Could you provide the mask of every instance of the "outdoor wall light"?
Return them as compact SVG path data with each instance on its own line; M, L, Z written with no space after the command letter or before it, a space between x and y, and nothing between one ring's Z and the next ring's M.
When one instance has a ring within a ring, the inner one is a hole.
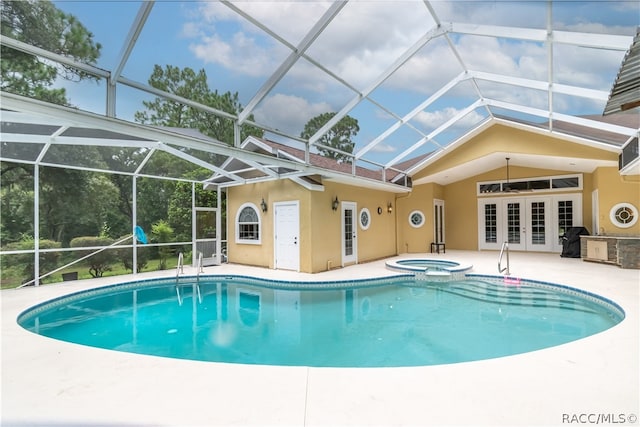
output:
M390 215L393 211L393 207L391 202L389 202L387 206L387 211Z
M332 210L336 211L338 209L339 203L337 196L336 196L334 200L332 202Z
M262 200L260 204L261 208L263 213L266 213L268 208L266 203L263 197Z

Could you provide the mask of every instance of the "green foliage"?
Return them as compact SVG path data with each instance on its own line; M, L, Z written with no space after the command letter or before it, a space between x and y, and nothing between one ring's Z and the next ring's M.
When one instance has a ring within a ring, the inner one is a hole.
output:
M147 266L149 262L151 254L148 248L138 245L137 248L137 273L142 272ZM133 248L120 248L117 252L118 257L126 270L133 272ZM121 240L124 236L120 238Z
M351 139L356 136L359 131L358 120L347 115L340 120L337 124L326 133L319 138L318 143L324 146L337 149L347 153L353 153L355 144ZM309 120L305 125L304 129L301 134L302 138L308 139L312 136L334 117L336 113L330 112L328 113L323 113ZM332 150L319 147L319 151L322 156L351 163L353 159L349 156Z
M94 64L100 55L101 45L93 41L93 35L72 15L63 13L51 1L39 0L29 0L27 1L2 1L1 6L1 31L2 35L87 63ZM2 45L0 53L3 61L0 61L1 75L0 87L6 91L62 105L68 105L65 88L55 89L50 88L58 77L70 80L78 80L94 77L65 65L48 62L37 57Z
M2 179L0 179L0 210L2 214L0 217L0 241L5 243L21 241L23 235L33 235L34 200L33 187L33 181L27 173L21 168L16 165L9 165L2 163ZM6 168L8 173L4 173Z
M106 222L110 230L112 224L126 224L125 230L131 229L130 221L126 223L121 216L115 216L111 213L117 213L118 191L106 175L93 172L51 167L40 167L40 226L40 235L44 238L61 242L65 247L73 237L85 235L98 235ZM33 235L33 166L2 162L2 179L0 185L2 216L0 220L0 227L3 242L17 241L24 234Z
M152 225L151 233L153 241L160 243L168 243L173 241L174 230L166 221L160 220ZM167 246L161 246L159 249L159 256L160 260L159 269L162 270L166 269L167 265L167 260L172 253L172 249Z
M3 262L2 269L14 267L21 267L24 278L23 283L33 280L35 277L35 261L32 253L15 255L7 258L9 262ZM56 269L60 258L60 252L40 252L39 261L38 277L42 275ZM33 250L35 246L34 241L32 237L26 237L18 242L9 243L2 249L7 251L22 250ZM39 245L40 249L56 249L60 247L60 243L49 240L40 240Z
M2 267L3 271L7 268L19 268L24 279L22 283L30 281L35 278L35 262L33 252L3 257ZM58 267L58 263L60 256L60 252L40 252L39 257L39 276L49 272ZM25 237L20 241L10 243L3 247L3 251L26 250L33 250L35 246L33 237ZM39 249L55 249L61 247L60 243L49 240L39 240Z
M141 123L172 127L196 129L205 135L228 144L233 145L234 128L233 121L177 102L158 97L152 101L142 101L146 111L139 111L135 113L135 120ZM239 99L238 93L227 92L222 94L215 91L211 91L208 85L206 73L204 68L197 72L188 67L181 69L175 66L167 65L164 69L156 64L148 82L153 87L219 110L234 115L238 114L242 109ZM263 137L263 130L249 125L242 125L240 139L244 140L248 135ZM220 159L213 155L209 160L218 163Z
M110 264L113 264L117 259L117 251L107 249L100 252L96 253L89 257L86 261L89 267L89 272L93 278L102 277L105 271L109 271L111 268ZM113 239L109 238L101 237L83 236L85 237L77 237L71 240L70 247L75 248L89 247L108 246L114 243ZM85 256L92 252L96 251L94 248L93 250L81 251L75 252L78 258Z
M169 201L168 214L168 222L175 231L176 240L181 241L191 241L192 235L192 208L192 184L189 182L176 182L175 189ZM216 197L217 192L205 190L203 184L195 184L195 190L196 206L201 207L216 207L217 201Z

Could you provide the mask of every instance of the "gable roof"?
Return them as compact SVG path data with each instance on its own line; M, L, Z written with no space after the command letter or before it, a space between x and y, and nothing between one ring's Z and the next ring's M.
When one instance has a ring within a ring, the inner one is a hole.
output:
M631 109L640 107L640 27L638 27L636 34L631 45L624 58L617 76L612 88L606 105L603 114L607 115L621 111L626 111Z
M617 162L568 156L560 159L556 156L536 154L536 147L531 145L529 154L522 153L522 147L514 148L520 155L507 150L493 152L446 170L423 176L416 180L416 176L425 169L436 164L446 155L452 153L496 125L517 129L543 136L550 137L561 142L608 151L615 155L621 154L621 147L637 139L634 135L634 129L640 126L640 116L632 111L609 116L583 116L582 119L590 121L602 121L603 127L607 125L628 129L631 136L614 133L603 130L560 121L553 121L554 132L550 131L544 124L519 121L495 119L484 123L454 143L445 151L437 152L415 165L408 173L414 180L414 184L433 182L444 185L504 166L506 157L511 157L511 165L545 169L553 169L589 173L599 166L617 166ZM640 173L640 165L624 170L627 175ZM608 143L603 143L602 139L609 139Z
M372 185L357 180L362 178L374 181L379 181L391 183L396 178L402 174L397 170L387 170L383 177L384 170L374 170L313 153L284 144L263 138L249 137L240 145L242 149L279 158L316 166L323 169L317 175L322 179L338 181L354 185L369 186ZM264 177L264 172L261 167L244 162L240 159L234 158L226 161L221 167L227 171L248 179L259 177ZM318 180L309 175L295 173L295 168L278 168L273 178L307 178L312 185L319 185ZM224 187L235 184L217 172L207 183L214 184Z

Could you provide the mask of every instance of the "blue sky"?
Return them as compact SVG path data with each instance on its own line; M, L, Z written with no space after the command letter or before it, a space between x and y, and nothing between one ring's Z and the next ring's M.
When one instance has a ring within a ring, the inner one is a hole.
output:
M211 90L238 92L243 105L247 104L291 51L289 47L269 35L226 5L216 2L157 1L122 74L129 79L146 83L155 64L205 69ZM422 1L352 1L345 6L306 53L330 72L359 91L364 90L406 50L436 24ZM252 112L258 122L297 135L310 118L327 111L338 111L356 95L353 90L301 58ZM444 38L440 37L430 41L410 60L371 94L371 98L401 118L464 70ZM544 81L548 79L548 49L543 43L467 35L453 34L451 40L468 69ZM55 1L60 9L76 16L104 47L98 65L106 70L114 67L126 36L140 6L138 1ZM552 13L554 30L603 33L632 36L640 22L640 6L634 1L554 2ZM545 29L547 16L547 2L471 1L432 1L434 11L442 23L480 24ZM554 82L608 91L619 68L624 52L610 52L567 45L555 46L553 53ZM331 4L326 2L264 2L245 1L232 4L275 33L295 47ZM472 85L465 81L411 120L411 124L424 133L430 132L476 100L479 96ZM396 120L368 101L349 112L359 120L361 130L356 139L356 151L390 127ZM499 83L481 82L478 86L484 97L545 109L549 105L546 92L513 88ZM65 83L72 102L80 108L98 112L104 112L104 84L88 83L73 85ZM401 129L371 151L368 158L385 163L422 137L412 129ZM556 111L574 114L601 113L604 104L583 98L557 97L553 105ZM142 109L141 101L150 97L127 88L118 87L117 116L132 121L134 111ZM457 124L463 132L484 118L487 114L479 108ZM446 143L461 132L457 130L449 135L439 135L435 141ZM433 149L429 144L415 154Z

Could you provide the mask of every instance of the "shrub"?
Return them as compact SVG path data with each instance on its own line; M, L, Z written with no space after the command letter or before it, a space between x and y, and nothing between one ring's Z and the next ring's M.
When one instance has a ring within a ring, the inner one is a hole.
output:
M117 254L125 269L129 270L133 272L133 248L122 248L118 250ZM137 272L141 272L147 265L150 258L150 253L149 248L143 247L139 245L137 247Z
M106 249L102 251L95 253L86 259L89 266L89 272L93 278L102 277L105 271L111 271L111 265L117 261L118 256L117 251ZM105 237L98 237L86 236L84 237L77 237L71 240L70 247L75 248L87 247L108 246L114 243L113 239ZM95 249L93 250L79 251L76 253L78 257L86 256L90 253L98 251Z
M171 242L173 237L174 231L172 227L164 220L161 220L152 225L152 235L154 240L159 243L166 243ZM171 247L164 246L159 247L159 257L160 261L159 265L159 269L163 270L167 268L167 258L171 255L172 251Z
M22 284L34 280L35 276L35 265L33 253L25 253L5 257L4 263L3 267L11 268L12 267L22 270L23 277ZM59 252L40 252L39 259L39 276L40 276L57 268L61 253ZM15 250L34 250L34 238L27 237L18 242L13 242L6 245L3 249L8 251ZM61 243L49 240L39 240L39 249L53 249L61 247Z

